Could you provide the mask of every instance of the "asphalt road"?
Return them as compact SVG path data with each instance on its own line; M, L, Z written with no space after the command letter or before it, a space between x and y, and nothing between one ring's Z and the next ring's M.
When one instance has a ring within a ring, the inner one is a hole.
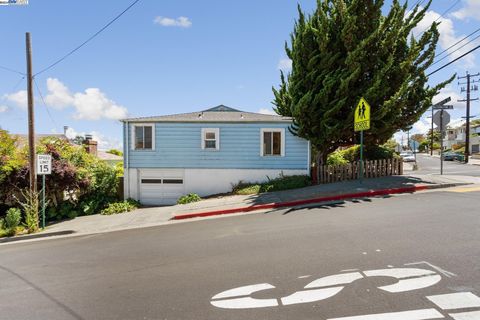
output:
M459 175L480 176L480 166L474 165L465 164L454 161L443 161L443 166L444 174ZM417 162L419 170L416 172L423 174L440 174L440 159L437 157L431 157L425 154L417 154Z
M0 246L0 319L291 319L334 319L346 317L351 320L452 319L448 313L480 310L476 296L480 296L480 222L478 208L479 186L456 189L421 193L353 202L339 203L328 206L297 210L286 210L183 223L158 227L70 238ZM266 289L250 294L243 288L243 301L228 302L228 294L223 294L223 308L211 304L212 297L223 291L253 284L252 290ZM436 306L427 296L458 294L445 297ZM307 284L328 275L338 275L316 282L317 288L303 289ZM401 282L385 275L402 277ZM453 304L455 311L444 311ZM241 309L229 309L233 304ZM297 292L305 292L302 299ZM457 319L480 319L475 317Z

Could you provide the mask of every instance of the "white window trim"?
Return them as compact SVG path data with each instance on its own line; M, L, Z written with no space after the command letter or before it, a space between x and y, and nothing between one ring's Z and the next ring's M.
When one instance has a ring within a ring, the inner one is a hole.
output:
M153 123L135 123L131 125L131 150L142 151L151 151L155 150L155 134L156 136L155 128L155 124ZM135 146L135 128L138 127L151 127L152 129L152 149L136 149Z
M263 157L284 157L285 155L285 129L283 128L262 128L260 131L260 156ZM280 132L281 134L281 154L279 155L264 155L264 132Z
M203 150L216 151L220 150L220 129L218 128L202 128L201 131L201 147ZM215 149L211 148L206 148L205 143L206 132L211 132L215 133L215 139L216 143L215 146L216 148Z

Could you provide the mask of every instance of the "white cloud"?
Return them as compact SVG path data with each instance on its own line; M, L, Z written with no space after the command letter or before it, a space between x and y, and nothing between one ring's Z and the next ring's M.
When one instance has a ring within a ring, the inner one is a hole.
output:
M66 132L66 137L69 139L73 139L78 136L85 137L86 133L92 135L92 139L98 143L97 145L99 150L106 150L113 149L122 150L122 144L120 140L112 137L108 137L97 131L85 132L78 132L73 128L69 127Z
M272 109L262 108L260 109L259 109L258 113L262 114L273 115L277 115Z
M456 35L454 23L451 19L443 17L437 12L431 10L426 12L424 19L413 29L412 33L417 38L435 22L441 23L438 26L438 30L440 34L439 43L438 41L439 46L442 50L441 51L448 49L453 44L465 37L464 35ZM447 62L453 60L463 54L472 49L480 41L474 41L461 49L453 53L442 61ZM465 67L472 67L475 65L474 60L475 55L467 55L461 60ZM438 57L437 61L448 55L448 52L452 52L468 42L464 41L444 54Z
M191 20L187 17L182 16L175 19L176 18L171 18L159 16L158 16L154 19L154 23L162 26L169 27L175 27L188 28L192 26L192 24Z
M469 18L473 18L479 20L480 20L480 2L477 0L466 0L465 6L459 10L452 13L452 16L460 20L464 20Z
M291 60L288 58L281 58L279 62L277 68L283 71L290 71L292 68L292 60Z
M74 99L74 106L76 110L74 117L75 119L90 120L99 120L103 118L117 120L127 117L127 110L125 107L118 105L113 101L107 98L107 96L97 88L87 88L84 93L75 93L73 97Z
M74 104L74 100L72 95L67 87L61 82L55 78L47 78L47 87L49 94L45 98L45 102L50 106L54 108L61 109Z
M3 113L8 111L9 109L8 107L4 105L0 105L0 113Z
M7 100L9 102L10 102L23 109L26 109L28 105L28 100L27 91L25 90L21 90L15 93L7 94L6 93L3 97L3 99Z
M67 86L57 79L53 78L47 78L47 88L49 92L45 99L47 104L57 109L63 109L69 107L74 107L76 111L73 116L75 119L84 120L96 120L105 119L118 120L127 117L128 112L126 108L117 104L111 100L98 88L87 88L84 93L80 92L75 93L71 93Z

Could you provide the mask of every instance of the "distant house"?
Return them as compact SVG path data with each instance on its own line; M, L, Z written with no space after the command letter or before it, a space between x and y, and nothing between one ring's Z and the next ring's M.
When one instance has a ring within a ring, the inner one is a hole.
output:
M458 126L447 127L445 136L444 141L444 149L451 149L454 145L458 145L465 144L466 126L465 122ZM479 138L480 130L480 125L470 126L470 146L469 148L470 154L480 153L480 136Z
M293 119L286 117L245 112L221 105L210 109L191 113L128 119L123 120L125 196L136 199L145 204L155 205L172 204L182 195L193 192L203 196L231 191L232 185L241 181L248 182L263 181L283 175L308 175L310 166L310 147L309 142L292 134L289 130Z

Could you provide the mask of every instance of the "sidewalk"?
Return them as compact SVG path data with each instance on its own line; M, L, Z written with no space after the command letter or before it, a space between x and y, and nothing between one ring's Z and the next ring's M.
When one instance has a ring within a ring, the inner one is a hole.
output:
M45 231L32 235L0 239L0 243L39 238L53 238L92 234L162 225L176 223L172 218L190 217L191 213L199 214L221 212L228 213L270 209L276 207L294 205L304 202L321 202L320 198L337 198L342 199L351 198L352 194L362 195L356 198L395 193L413 192L417 189L438 188L443 188L473 183L480 184L480 178L458 176L412 175L406 176L394 176L370 179L365 179L362 184L357 180L330 184L319 185L298 189L267 193L256 195L246 195L228 196L205 200L192 204L161 207L142 208L132 212L108 216L97 215L78 217L74 219L53 224L47 227Z

